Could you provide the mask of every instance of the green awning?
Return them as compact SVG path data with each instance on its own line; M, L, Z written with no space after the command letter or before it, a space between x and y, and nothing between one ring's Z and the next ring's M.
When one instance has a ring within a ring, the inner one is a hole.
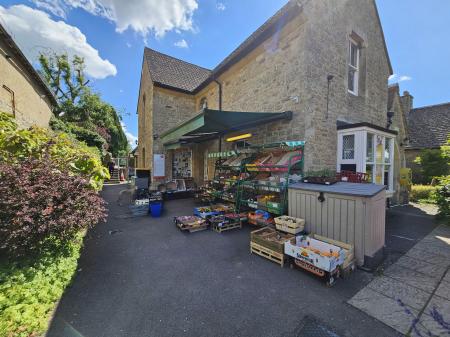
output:
M201 113L171 129L161 135L161 140L164 145L176 142L186 143L193 142L201 142L234 131L249 129L255 126L272 122L283 119L288 120L292 119L292 111L280 112L251 112L223 111L207 109L203 109Z

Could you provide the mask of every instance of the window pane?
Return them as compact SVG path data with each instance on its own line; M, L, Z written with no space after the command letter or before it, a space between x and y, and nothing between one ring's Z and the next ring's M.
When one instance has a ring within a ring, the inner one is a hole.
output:
M343 148L342 159L354 159L354 148L355 136L353 135L344 135L343 138Z
M367 135L366 154L366 161L369 162L373 162L374 160L374 153L373 149L374 135L369 133Z
M368 174L369 178L368 177L368 182L373 182L373 165L368 165L370 164L366 165L366 173Z
M358 49L357 45L356 45L352 42L350 42L350 49L349 62L352 66L357 67Z
M381 165L376 165L375 174L375 183L378 184L382 184L383 182L383 166Z
M379 163L383 163L384 150L383 145L383 137L378 135L376 137L376 162Z
M349 67L348 74L348 90L352 92L355 92L355 77L356 73L355 70Z
M390 190L392 189L390 185L389 173L391 165L385 165L384 168L384 185L386 185L388 190Z
M385 163L390 163L391 161L391 148L390 143L391 145L391 139L387 138L385 140L385 146L384 159Z

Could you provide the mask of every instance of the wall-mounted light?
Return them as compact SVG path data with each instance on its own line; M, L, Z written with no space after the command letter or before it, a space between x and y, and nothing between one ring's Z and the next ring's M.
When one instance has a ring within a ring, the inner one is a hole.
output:
M245 134L244 134L232 137L226 139L227 142L231 142L239 140L251 138L252 136L252 134L251 133L247 133Z
M387 124L386 128L389 129L393 122L392 119L394 116L394 112L392 111L388 111L387 114Z

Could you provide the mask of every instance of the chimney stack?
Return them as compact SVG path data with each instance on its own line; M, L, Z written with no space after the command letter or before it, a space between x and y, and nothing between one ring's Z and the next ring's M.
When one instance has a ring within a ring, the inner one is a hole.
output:
M409 114L409 113L413 108L413 101L414 97L407 91L404 91L402 96L400 98L401 103L403 110L405 114Z

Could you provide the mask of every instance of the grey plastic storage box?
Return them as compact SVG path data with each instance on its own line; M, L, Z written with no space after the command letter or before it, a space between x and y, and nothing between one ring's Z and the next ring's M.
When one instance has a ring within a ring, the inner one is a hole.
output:
M385 242L385 220L386 204L385 187L381 185L340 182L333 185L324 185L304 183L289 184L289 216L305 219L305 230L309 232L354 245L356 262L359 266L364 265L371 268L379 263L383 256L383 250Z

